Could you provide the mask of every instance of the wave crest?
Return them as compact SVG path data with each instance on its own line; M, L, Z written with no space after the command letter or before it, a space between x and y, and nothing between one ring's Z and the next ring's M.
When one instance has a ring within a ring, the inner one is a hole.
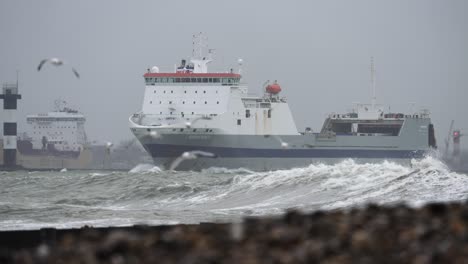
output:
M159 173L163 171L159 168L159 167L152 164L138 164L138 165L131 169L128 173L131 174L144 174Z

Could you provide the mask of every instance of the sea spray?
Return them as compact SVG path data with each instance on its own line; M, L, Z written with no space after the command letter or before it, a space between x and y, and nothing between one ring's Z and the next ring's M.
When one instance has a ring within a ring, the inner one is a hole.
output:
M450 171L441 161L434 157L427 157L421 160L414 160L407 166L385 161L378 163L360 163L352 159L348 159L333 165L321 164L314 164L301 168L263 172L255 172L243 169L210 168L199 172L172 172L164 171L151 164L140 164L128 172L91 171L78 171L70 170L66 173L50 171L39 171L31 174L24 171L10 172L0 177L0 229L26 229L46 227L79 227L86 224L95 226L128 225L139 223L155 224L174 223L195 223L211 221L229 221L238 220L247 215L272 215L279 214L290 208L308 211L358 207L371 203L385 204L404 203L414 206L419 206L432 201L466 200L468 191L468 176Z

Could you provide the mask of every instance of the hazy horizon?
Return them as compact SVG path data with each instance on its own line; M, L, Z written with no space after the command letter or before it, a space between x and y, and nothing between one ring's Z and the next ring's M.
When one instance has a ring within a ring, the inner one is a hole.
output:
M144 89L143 75L148 67L155 65L164 70L171 70L180 59L189 57L192 50L192 35L203 31L208 38L210 48L216 49L215 63L209 68L220 72L235 67L238 58L244 59L243 76L251 92L260 94L262 84L267 80L278 80L288 101L299 131L311 126L317 132L328 113L349 111L353 102L371 102L370 57L374 57L376 69L377 102L391 107L393 112L407 112L414 101L416 109L427 108L431 112L439 147L443 145L451 120L455 120L455 127L468 132L468 109L464 106L468 94L468 2L463 0L449 1L295 1L238 1L225 3L221 1L192 1L176 2L142 1L138 2L116 1L109 2L48 0L44 1L19 1L0 2L0 32L3 40L0 51L0 82L15 82L17 69L19 73L20 92L22 96L17 116L19 133L24 130L25 115L51 111L56 98L64 99L87 117L86 130L90 140L118 142L133 137L128 127L128 116L141 109ZM42 58L58 57L64 59L80 72L82 78L76 79L69 67L54 67L46 64L40 73L36 69ZM468 144L462 139L465 149Z

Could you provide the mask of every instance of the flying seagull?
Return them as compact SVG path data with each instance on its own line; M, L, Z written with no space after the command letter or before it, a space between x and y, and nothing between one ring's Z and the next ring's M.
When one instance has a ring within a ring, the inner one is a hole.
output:
M271 135L271 136L280 143L282 149L286 149L289 148L289 143L288 143L284 141L283 141L281 137L277 135ZM269 137L270 135L266 135L266 137Z
M217 155L209 152L208 152L196 150L192 151L189 151L182 153L182 155L178 157L172 162L170 167L169 170L172 171L182 162L185 160L191 160L196 159L200 157L215 158L217 158Z
M185 122L186 129L187 128L191 128L194 124L196 122L199 120L211 120L212 118L208 116L204 115L203 116L199 116L195 118L190 121Z
M51 58L49 59L45 59L41 60L40 64L38 66L37 70L40 71L43 66L46 62L48 62L55 66L61 66L66 64L64 61L57 58ZM77 78L80 78L80 76L76 69L72 67L72 70L74 74Z

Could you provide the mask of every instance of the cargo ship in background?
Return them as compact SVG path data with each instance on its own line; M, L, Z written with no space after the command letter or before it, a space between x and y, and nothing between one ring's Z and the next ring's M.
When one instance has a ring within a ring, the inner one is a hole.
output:
M61 100L55 100L55 106L53 111L46 113L26 115L26 125L22 132L17 136L17 150L16 155L17 165L28 170L51 170L72 169L76 170L101 169L120 169L127 170L142 162L147 162L144 151L139 151L138 146L134 146L133 141L124 142L124 146L119 145L115 146L109 142L103 142L89 141L87 137L85 128L86 118L83 113L68 106L66 101ZM2 165L3 157L3 151L0 151L0 165ZM0 150L3 150L3 141L0 139Z
M84 126L86 119L83 114L67 106L66 102L62 100L55 100L55 109L49 113L27 115L26 120L26 126L23 132L18 135L17 142L17 165L27 169L81 169L90 167L92 162L93 156L90 146L87 140Z
M350 158L354 159L358 162L373 162L386 160L407 163L414 158L421 158L436 145L434 130L428 111L422 111L414 113L386 113L382 105L375 104L375 86L373 80L374 94L371 104L357 104L352 112L343 114L333 113L326 118L321 129L314 133L310 128L300 133L297 129L286 98L281 96L281 87L277 82L264 84L264 96L251 95L246 84L242 82L241 70L242 60L239 60L239 68L237 72L232 69L226 72L208 72L208 66L213 60L211 50L208 50L203 35L194 35L194 45L192 57L189 61L184 60L171 72L160 72L158 67L154 66L144 74L145 86L142 110L129 117L130 129L153 159L155 164L166 169L171 168L171 164L185 153L196 151L213 154L210 156L186 159L178 165L177 170L199 170L210 167L245 168L256 170L271 170L305 166L314 163L334 163Z

